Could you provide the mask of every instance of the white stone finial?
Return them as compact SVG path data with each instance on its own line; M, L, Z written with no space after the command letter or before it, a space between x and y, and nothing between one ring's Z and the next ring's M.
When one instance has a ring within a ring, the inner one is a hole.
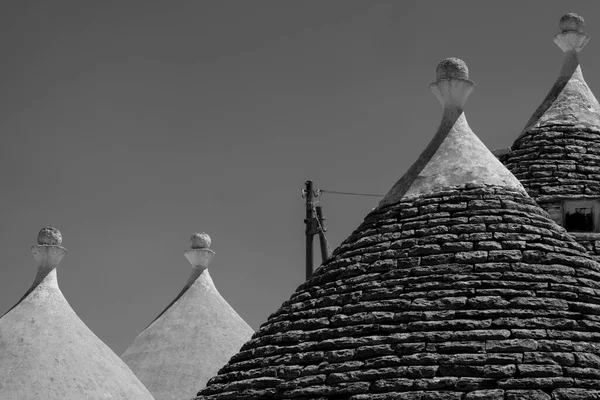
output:
M203 233L195 233L191 236L190 241L191 239L191 248L194 249L205 248L209 248L211 244L211 240L210 236L206 233L202 232Z
M67 252L65 248L61 246L62 242L62 236L59 230L53 227L44 227L39 232L37 240L38 244L31 247L32 253L40 268L45 269L53 269L59 264L66 253Z
M464 61L457 58L451 57L443 60L439 63L436 69L436 80L451 79L469 79L469 73L468 68Z
M39 232L37 240L38 245L62 245L62 236L61 232L57 229L48 225L47 227L42 228Z
M469 75L468 68L464 61L457 58L448 58L441 61L436 68L436 75L437 81L430 85L431 89L445 109L450 108L462 109L475 85L473 81L469 80Z
M582 32L583 27L585 26L585 22L583 18L579 15L575 13L568 13L561 17L559 23L559 27L562 32Z
M591 38L586 34L582 30L585 24L584 18L574 13L567 13L560 19L559 26L561 32L554 36L555 43L565 52L579 52L587 43Z
M215 254L216 253L209 248L211 244L211 238L207 233L201 232L203 233L194 233L191 237L191 249L184 252L185 256L194 268L206 269Z

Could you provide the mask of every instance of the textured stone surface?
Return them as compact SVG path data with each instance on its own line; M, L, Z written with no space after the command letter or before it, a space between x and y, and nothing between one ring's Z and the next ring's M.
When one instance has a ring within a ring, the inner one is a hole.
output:
M579 15L574 13L569 13L562 16L559 22L559 27L562 32L568 32L570 31L581 32L584 26L585 26L585 22L583 18Z
M529 198L517 190L471 184L421 196L409 196L397 203L373 211L353 234L335 251L327 262L282 305L198 395L203 400L234 399L562 399L574 394L565 390L600 388L600 380L595 376L600 368L600 266Z
M448 58L441 61L438 65L436 69L436 80L451 79L469 79L469 73L468 68L465 62L457 58Z
M191 248L193 249L208 248L211 246L211 240L210 236L206 233L202 232L203 233L194 233L191 237L190 239L191 243Z
M584 80L577 54L590 38L581 31L584 25L583 18L575 14L568 14L562 17L559 24L561 32L553 39L565 53L564 61L558 77L546 98L534 113L521 134L511 147L511 151L497 156L520 181L528 192L549 214L559 224L563 223L563 203L567 200L587 200L600 198L600 105ZM600 248L596 248L597 238L588 238L579 234L574 236L594 258L600 259Z
M499 157L505 165L521 182L527 191L550 216L556 223L562 223L563 215L563 202L569 200L587 200L600 198L600 127L593 129L588 127L558 126L532 129L514 143L512 152ZM586 248L587 252L596 259L600 259L600 233L572 233L573 238Z
M585 233L573 232L569 234L577 241L577 242L583 246L591 257L597 261L600 261L600 233Z
M600 194L600 130L594 130L587 128L564 126L549 127L532 129L513 143L513 151L501 158L505 165L520 181L531 196L539 202L542 206L547 203L549 207L566 199L581 199L598 198Z
M53 227L44 227L39 231L37 241L38 245L62 245L62 236L61 232L57 229Z

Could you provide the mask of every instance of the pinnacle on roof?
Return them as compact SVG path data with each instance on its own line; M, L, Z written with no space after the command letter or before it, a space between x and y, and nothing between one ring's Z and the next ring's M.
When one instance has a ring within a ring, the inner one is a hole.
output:
M4 400L29 399L51 400L78 399L153 400L152 396L121 359L87 328L71 308L58 287L56 268L67 251L62 245L62 235L56 228L46 227L41 230L38 236L38 243L30 249L39 266L33 285L16 305L0 318L0 398Z
M446 187L469 184L478 184L507 186L524 192L522 185L502 164L470 129L463 111L464 106L475 85L468 77L468 69L464 61L454 58L449 58L440 62L436 70L437 81L429 86L444 108L442 120L436 134L418 159L392 188L380 203L380 206L393 204L406 195L415 195L441 190Z
M191 249L209 248L211 244L211 239L209 235L203 232L204 233L196 233L192 235L190 239L191 241Z
M60 246L62 243L62 235L59 230L53 227L43 227L38 234L38 245L56 245Z
M530 119L524 129L522 135L526 134L530 129L558 125L574 126L592 128L596 130L600 130L600 106L584 79L582 73L578 54L589 41L589 36L583 32L584 20L580 15L570 13L563 16L559 23L560 32L554 36L554 41L565 54L562 66L557 79L549 93Z
M132 345L122 354L123 359L146 385L156 400L186 399L192 397L240 348L251 337L254 332L217 291L207 269L215 253L210 249L211 239L207 233L195 233L191 238L191 248L183 253L193 267L191 275L182 291L134 341Z
M446 61L438 71L440 80L433 87L445 106L443 122L434 140L397 186L312 276L286 301L199 394L198 400L238 399L255 400L284 399L405 400L463 400L564 399L589 398L600 395L600 362L598 358L600 265L590 259L562 228L553 223L501 165L488 169L480 160L493 160L488 150L475 139L462 115L462 101L473 86L466 78L466 67L457 61ZM452 162L445 164L441 156L458 158L472 167L472 175Z
M600 223L594 222L593 209L599 210L597 202L600 196L600 105L584 80L578 58L579 53L590 39L583 31L584 23L583 18L575 14L567 14L561 18L559 25L561 32L554 36L554 41L565 53L563 64L558 77L549 93L528 122L524 130L511 147L511 151L499 156L508 169L519 179L529 193L543 208L547 210L555 221L572 232L584 232L582 236L577 233L577 240L587 240L584 235L600 232ZM594 249L597 238L592 237L590 242L586 244L590 250ZM600 245L594 251L600 255Z

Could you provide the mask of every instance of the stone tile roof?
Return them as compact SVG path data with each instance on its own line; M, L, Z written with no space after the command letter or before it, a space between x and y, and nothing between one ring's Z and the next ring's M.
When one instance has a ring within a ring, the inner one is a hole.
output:
M574 14L567 14L560 21L561 32L555 36L555 41L566 54L558 79L543 102L533 115L522 133L512 146L510 153L500 156L505 165L521 182L530 194L539 202L554 201L557 197L597 198L600 193L600 105L584 80L578 58L578 53L590 38L582 31L584 19Z
M34 284L17 304L0 318L0 400L78 400L82 399L99 400L109 399L120 400L153 400L152 396L121 359L92 332L79 318L68 303L58 286L56 267L66 252L60 245L61 233L54 229L44 228L40 233L39 245L31 248L40 265Z
M558 197L597 198L600 194L600 129L596 130L589 128L562 126L554 126L533 129L513 143L512 151L501 158L507 168L519 179L530 195L540 202L553 201Z
M519 188L497 183L498 179L480 182L476 174L454 181L452 186L408 195L394 190L336 250L328 260L281 307L198 394L197 400L262 399L432 400L437 399L551 399L598 398L600 390L600 265L589 258L581 247ZM452 137L452 128L464 129L464 124L452 125L462 117L462 106L449 111L450 98L466 94L446 86L444 120L448 121L442 141ZM486 148L463 146L469 157L488 157ZM445 79L465 79L454 75Z
M220 294L213 283L207 267L214 254L210 248L210 237L206 234L194 234L192 238L192 248L184 253L194 267L190 278L181 292L173 301L135 340L122 356L123 359L152 393L156 400L189 399L237 352L244 343L250 339L254 331L235 311Z

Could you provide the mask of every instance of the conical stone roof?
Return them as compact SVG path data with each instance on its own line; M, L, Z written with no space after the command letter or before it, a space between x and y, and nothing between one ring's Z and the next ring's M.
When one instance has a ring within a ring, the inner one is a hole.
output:
M133 343L123 354L122 358L148 388L157 400L178 400L191 398L240 348L254 333L251 327L244 321L218 292L209 274L207 267L214 255L213 251L209 249L211 242L210 238L206 233L192 235L192 248L184 253L194 268L191 275L182 291L156 319L135 339Z
M444 115L438 132L424 154L379 205L316 272L271 317L199 394L197 400L236 399L346 399L350 400L517 399L590 399L600 395L600 342L600 265L589 259L581 247L540 209L503 167L493 163L493 156L487 149L466 139L472 135L461 110L471 87L464 64L458 59L445 60L438 70L438 80L432 87L444 105ZM454 142L462 160L488 160L497 173L485 168L459 174L430 164ZM451 174L453 179L433 179L435 174Z
M61 246L62 238L59 231L53 228L43 228L38 237L38 245L32 247L32 252L39 265L38 273L32 286L18 303L0 318L0 399L5 400L107 400L153 400L152 396L120 358L97 337L88 328L78 317L70 306L58 287L56 267L67 251Z
M501 158L505 165L523 184L531 196L541 203L554 201L558 198L597 198L600 194L600 105L586 83L583 77L578 54L590 39L582 30L584 25L583 18L575 14L566 14L560 21L561 32L554 37L554 41L565 53L563 64L555 84L529 121L521 134L511 147L512 151Z

